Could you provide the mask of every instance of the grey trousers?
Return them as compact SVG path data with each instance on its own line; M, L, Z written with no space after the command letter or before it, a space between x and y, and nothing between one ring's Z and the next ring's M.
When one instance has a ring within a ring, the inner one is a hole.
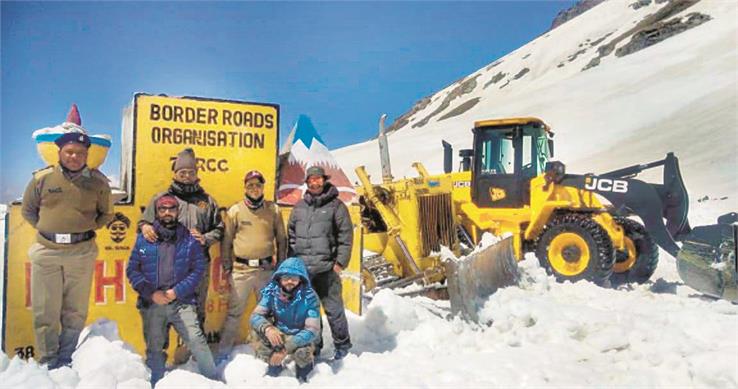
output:
M49 248L39 243L34 243L30 248L28 254L31 264L31 299L33 315L33 323L36 343L40 356L39 362L52 364L58 360L65 364L71 362L71 357L76 347L79 336L86 322L95 260L99 252L94 239L57 249Z
M312 286L319 298L327 317L333 340L336 349L348 349L352 347L349 331L342 295L342 281L339 275L332 270L326 272L310 275ZM317 344L317 349L321 350L323 345L322 334L322 320L321 322L321 336Z
M198 302L196 310L199 322L203 332L205 328L206 314L208 292L210 284L210 274L211 262L208 255L206 258L206 268L202 278L196 288L197 302ZM203 250L208 250L207 248L203 248Z
M243 316L249 296L253 293L256 295L257 303L261 296L261 289L270 281L273 271L250 267L239 263L234 263L233 269L230 280L230 292L228 302L228 311L220 333L220 340L218 352L221 356L230 353L239 336Z
M188 347L196 359L200 373L209 379L217 379L217 372L212 355L198 321L195 305L174 302L166 305L148 304L139 304L139 311L142 317L144 338L146 343L146 364L151 370L151 379L152 387L164 374L167 355L163 348L165 343L169 336L168 325L172 326Z

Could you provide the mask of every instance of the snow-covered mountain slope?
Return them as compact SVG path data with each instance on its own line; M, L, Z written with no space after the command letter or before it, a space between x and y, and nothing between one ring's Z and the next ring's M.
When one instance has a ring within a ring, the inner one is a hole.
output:
M571 173L603 172L633 164L662 159L668 151L674 151L680 160L683 176L692 198L729 196L724 208L738 208L735 194L738 190L738 54L738 3L730 0L642 0L633 2L612 0L601 3L485 67L419 102L391 126L389 140L393 171L396 177L416 175L410 163L421 160L432 173L442 171L442 139L452 143L455 150L471 147L473 122L477 120L521 116L537 116L551 126L556 134L556 159L564 162ZM334 155L347 173L352 174L355 166L364 164L377 181L381 173L376 139L335 150ZM661 178L658 171L642 177L651 180Z

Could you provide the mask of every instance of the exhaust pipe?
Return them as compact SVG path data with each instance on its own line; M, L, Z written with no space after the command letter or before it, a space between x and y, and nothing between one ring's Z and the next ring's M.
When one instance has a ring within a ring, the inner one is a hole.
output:
M384 183L388 183L392 182L393 178L391 171L390 157L389 152L389 148L387 138L385 131L385 121L387 117L387 114L382 114L379 121L379 126L378 143L380 151L380 159L382 171L382 178Z
M444 172L446 174L451 173L453 168L452 165L452 145L444 140L442 140L443 152L444 152L443 156L443 160Z

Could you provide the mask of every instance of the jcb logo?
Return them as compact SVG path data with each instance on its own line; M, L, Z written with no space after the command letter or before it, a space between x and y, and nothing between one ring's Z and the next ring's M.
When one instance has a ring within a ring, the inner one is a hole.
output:
M628 193L628 182L621 180L613 180L605 178L587 177L585 180L585 189L590 190L594 190L606 192L624 193Z

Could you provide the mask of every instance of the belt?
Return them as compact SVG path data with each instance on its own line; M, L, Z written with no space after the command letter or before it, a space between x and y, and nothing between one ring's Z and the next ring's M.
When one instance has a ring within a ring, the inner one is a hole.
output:
M271 265L272 257L268 256L269 257L265 257L258 259L248 259L237 257L235 258L235 262L246 265L250 267L266 267Z
M39 231L39 234L46 239L50 241L54 242L58 244L74 244L92 239L96 236L95 232L91 230L79 233L50 233Z

